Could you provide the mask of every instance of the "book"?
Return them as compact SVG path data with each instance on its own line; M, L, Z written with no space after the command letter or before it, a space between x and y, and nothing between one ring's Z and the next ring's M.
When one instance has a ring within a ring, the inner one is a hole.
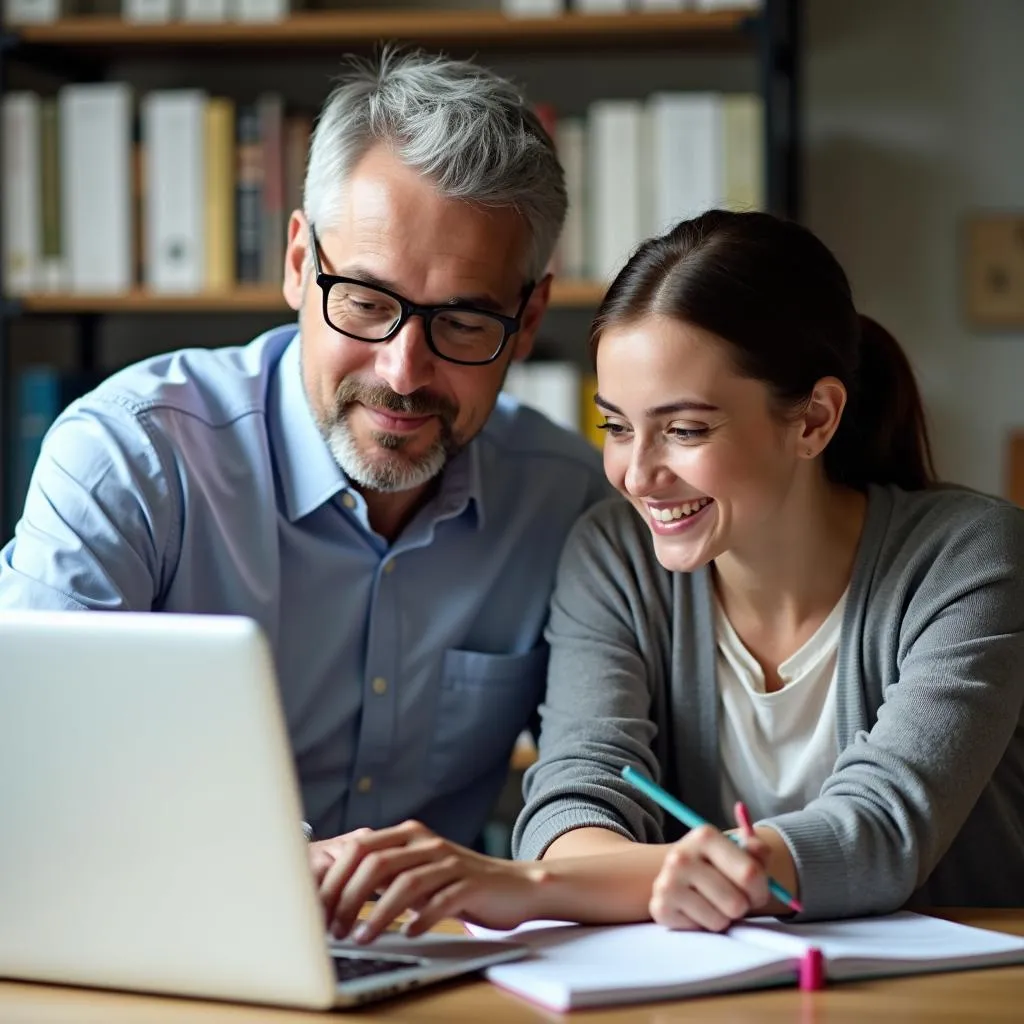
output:
M644 106L639 100L597 100L588 107L588 128L587 133L589 182L587 194L588 214L590 225L591 273L601 282L611 281L646 234L644 174Z
M39 275L36 286L42 290L52 292L60 291L65 283L63 240L61 234L61 181L59 136L60 132L58 102L54 97L41 100L40 115L40 154L39 177L40 199L40 256Z
M236 277L235 174L236 162L235 139L235 104L230 98L212 97L206 101L204 112L204 204L204 285L208 290L226 292L232 288Z
M175 17L175 5L174 0L122 0L122 18L128 22L142 24L150 24L167 23Z
M773 986L796 986L801 962L810 950L819 950L828 982L949 971L1024 962L1024 938L904 911L886 916L801 924L781 922L773 918L755 918L734 926L726 933L672 931L654 923L610 926L585 926L537 920L506 933L467 925L469 932L480 937L512 938L531 947L533 957L488 969L486 975L492 983L556 1011L661 999L675 999Z
M564 13L564 0L501 0L501 9L504 14L511 17L533 17L554 16Z
M155 293L195 293L203 287L205 269L205 111L207 99L203 91L191 89L153 90L142 99L140 114L142 137L146 153L146 186L144 202L145 244L145 283Z
M120 82L71 83L62 87L58 94L60 169L60 227L69 289L76 292L124 292L133 284L132 167L133 95L130 85Z
M530 406L543 414L553 422L570 430L579 432L582 426L580 416L580 369L571 362L559 360L532 360L525 362L514 362L510 365L503 387L504 392L514 397L523 405Z
M4 17L6 22L13 25L51 23L59 19L66 12L59 0L6 0L4 7Z
M2 99L3 139L3 246L5 282L8 293L13 294L28 292L38 287L41 243L40 155L41 127L40 98L33 92L8 92Z
M257 104L242 104L236 110L236 163L235 191L236 229L236 275L239 283L253 284L263 281L263 207L264 149L261 139L261 119Z
M587 174L587 130L586 119L579 117L560 118L556 126L556 148L564 171L568 205L565 221L559 242L559 272L563 277L584 279L589 276L586 224L587 198L586 188Z

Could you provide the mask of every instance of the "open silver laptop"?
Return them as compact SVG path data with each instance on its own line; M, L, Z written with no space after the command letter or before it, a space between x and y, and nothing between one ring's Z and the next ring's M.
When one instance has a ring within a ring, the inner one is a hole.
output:
M446 935L409 940L390 934L365 948L328 943L300 826L301 805L269 649L257 625L245 618L90 612L0 612L0 977L312 1008L358 1004L524 955L524 947Z

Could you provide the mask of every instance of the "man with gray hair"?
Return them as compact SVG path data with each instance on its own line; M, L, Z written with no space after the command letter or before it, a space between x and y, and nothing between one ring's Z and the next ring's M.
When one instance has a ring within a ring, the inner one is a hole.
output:
M583 510L606 493L599 457L584 441L499 394L510 361L528 356L549 299L548 263L567 207L563 176L549 139L516 88L481 66L387 48L374 61L354 61L324 106L311 143L303 204L289 219L283 291L299 322L267 332L242 348L176 351L122 370L64 412L45 440L16 537L0 553L0 608L112 609L248 615L260 623L272 645L307 818L319 838L415 819L456 842L477 838L505 777L511 747L538 704L544 686L546 651L542 635L556 563L567 531ZM319 874L332 857L329 841L310 856Z

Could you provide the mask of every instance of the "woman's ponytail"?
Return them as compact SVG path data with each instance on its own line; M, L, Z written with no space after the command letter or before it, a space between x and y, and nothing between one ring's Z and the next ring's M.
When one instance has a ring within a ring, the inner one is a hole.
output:
M862 489L869 483L893 484L908 490L922 489L934 483L936 478L920 393L910 364L902 348L891 333L870 317L860 314L860 358L855 389L837 432L824 452L826 473L836 482Z

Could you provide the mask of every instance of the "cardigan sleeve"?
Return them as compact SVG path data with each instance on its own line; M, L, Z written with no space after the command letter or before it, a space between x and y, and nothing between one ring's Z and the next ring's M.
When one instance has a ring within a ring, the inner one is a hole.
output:
M547 692L540 709L541 723L538 760L524 777L525 806L516 823L512 839L513 855L521 859L539 858L557 837L578 827L597 826L646 843L662 841L660 809L637 794L619 775L621 767L629 762L657 779L659 768L651 748L656 730L651 715L651 677L637 626L637 619L666 613L658 608L660 588L638 547L638 534L628 526L634 511L617 498L597 506L571 532L560 561L546 635L550 648Z
M841 753L818 798L800 810L764 821L781 834L795 860L807 919L885 912L899 908L925 882L958 834L1012 743L1016 745L1018 781L1024 768L1021 721L1024 704L1024 513L1005 503L994 503L942 525L940 537L911 535L898 564L886 568L887 586L868 589L864 639L852 655L851 673L881 672L883 696L871 729L858 732ZM893 633L894 665L859 661L889 628ZM1024 849L1006 849L1006 858L1022 858Z

